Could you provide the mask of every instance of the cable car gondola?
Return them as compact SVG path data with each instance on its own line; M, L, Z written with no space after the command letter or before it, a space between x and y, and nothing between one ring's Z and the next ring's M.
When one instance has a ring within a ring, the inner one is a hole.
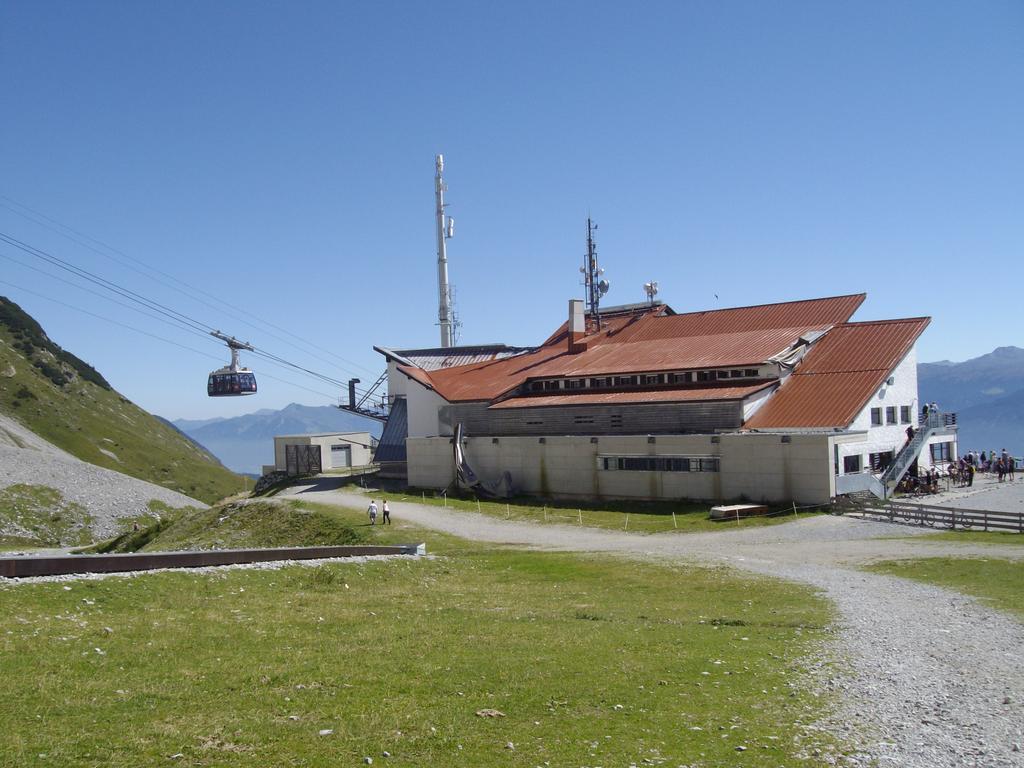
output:
M249 368L239 367L239 350L255 351L251 344L237 341L234 337L229 337L217 331L210 334L225 342L231 351L231 361L229 365L211 372L208 378L208 396L214 397L254 395L257 391L256 375Z

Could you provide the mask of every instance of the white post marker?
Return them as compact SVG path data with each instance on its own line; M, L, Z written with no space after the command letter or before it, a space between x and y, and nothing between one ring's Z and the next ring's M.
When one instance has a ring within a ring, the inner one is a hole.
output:
M674 529L678 528L675 512L673 508L672 515Z
M579 523L581 527L582 525L582 513L581 509L578 509L579 519Z

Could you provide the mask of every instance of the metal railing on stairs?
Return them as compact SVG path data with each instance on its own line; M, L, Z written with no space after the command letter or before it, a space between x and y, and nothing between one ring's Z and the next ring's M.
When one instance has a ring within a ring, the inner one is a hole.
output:
M949 426L948 415L937 411L929 411L926 415L922 415L919 425L913 436L894 458L892 462L879 479L882 492L881 498L887 498L896 487L903 476L920 454L927 441L937 430L944 429ZM952 423L955 423L955 415ZM877 490L872 489L878 495Z

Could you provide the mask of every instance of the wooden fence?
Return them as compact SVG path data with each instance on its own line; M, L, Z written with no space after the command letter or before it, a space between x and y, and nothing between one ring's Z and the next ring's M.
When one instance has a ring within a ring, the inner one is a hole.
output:
M1024 513L952 508L926 504L879 500L877 503L862 503L837 505L836 511L845 514L851 514L885 520L890 522L944 528L955 530L1010 531L1024 534Z

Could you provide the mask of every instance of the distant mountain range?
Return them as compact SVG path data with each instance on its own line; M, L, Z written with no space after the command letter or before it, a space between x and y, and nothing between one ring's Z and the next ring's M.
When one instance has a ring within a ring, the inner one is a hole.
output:
M179 419L171 423L216 456L226 466L240 473L259 474L263 465L274 463L273 437L298 434L365 431L379 438L383 424L331 406L306 406L294 403L280 410L262 409L240 417L197 420Z
M919 391L922 402L936 402L941 410L958 412L959 450L1000 450L1004 447L1016 456L1024 455L1024 349L1009 346L996 348L993 352L962 362L944 361L918 364Z

